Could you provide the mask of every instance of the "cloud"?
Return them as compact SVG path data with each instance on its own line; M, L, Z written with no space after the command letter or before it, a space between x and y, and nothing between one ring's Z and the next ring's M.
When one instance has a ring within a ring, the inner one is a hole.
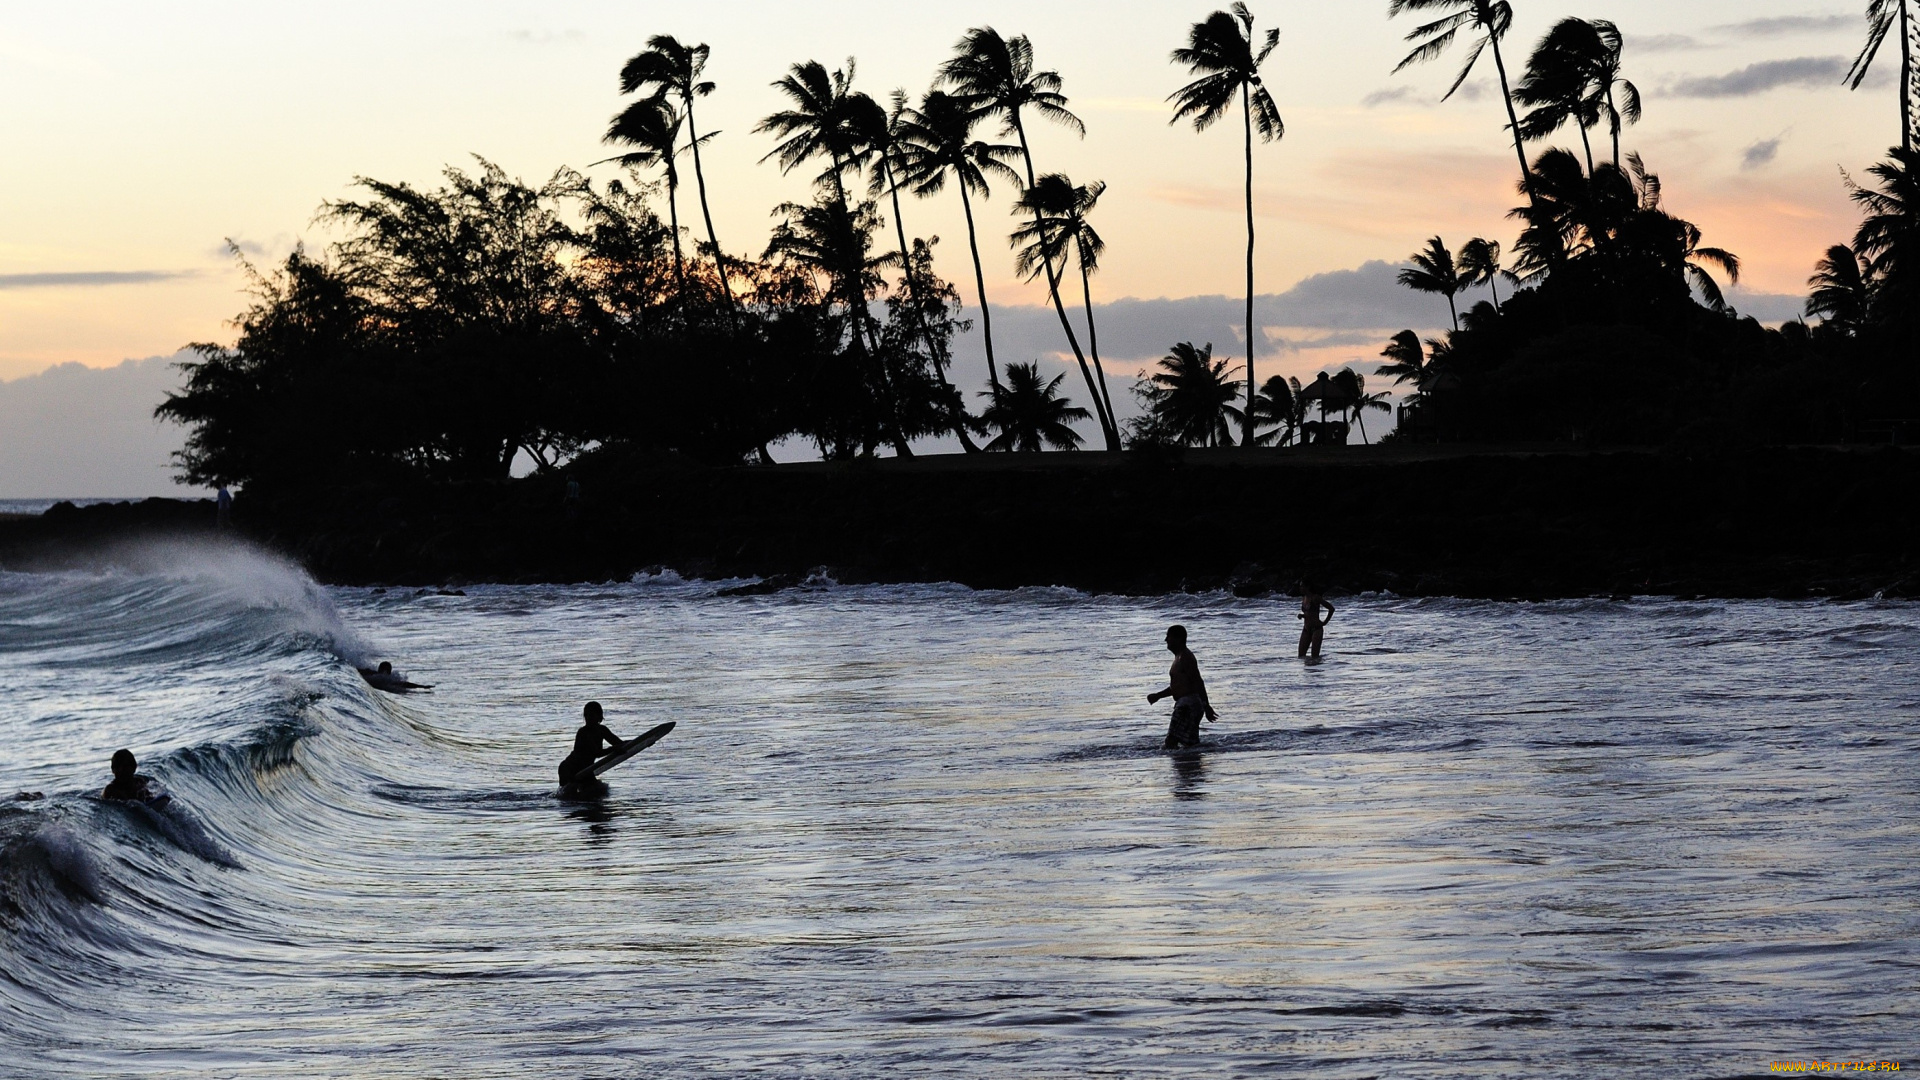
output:
M184 445L185 429L155 420L152 410L181 385L181 374L171 366L191 353L127 361L114 368L89 368L76 363L58 365L35 375L0 383L0 431L6 431L6 454L0 454L0 498L128 497L183 494L171 481L169 455Z
M1821 16L1791 16L1762 18L1714 27L1714 31L1742 37L1765 37L1851 31L1861 24L1858 16L1832 14Z
M0 289L12 289L46 287L90 287L149 283L197 276L198 270L175 271L109 271L0 274Z
M1757 142L1747 148L1742 154L1742 170L1749 171L1760 168L1774 161L1785 136L1781 136Z
M1667 95L1685 98L1718 98L1751 96L1782 87L1818 88L1837 88L1849 66L1848 60L1839 56L1806 57L1760 62L1734 72L1716 76L1694 76L1682 78L1667 88Z
M1743 316L1753 317L1763 323L1776 324L1793 320L1802 316L1806 301L1805 296L1752 291L1736 285L1725 290L1726 300Z
M1662 34L1649 36L1628 35L1625 40L1625 48L1628 53L1654 53L1687 51L1702 48L1703 44L1693 37L1682 34Z
M1384 104L1401 103L1421 103L1417 92L1412 86L1403 85L1395 87L1382 89L1368 94L1361 100L1362 107L1374 108Z

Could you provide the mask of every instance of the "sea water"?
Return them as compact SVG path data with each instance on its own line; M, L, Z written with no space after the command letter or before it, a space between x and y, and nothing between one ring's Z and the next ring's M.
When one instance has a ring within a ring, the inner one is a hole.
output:
M1319 663L1295 658L1295 603L1215 595L1136 598L939 586L810 586L743 598L668 575L591 587L468 587L466 595L318 587L288 563L236 546L133 550L90 572L0 575L0 1022L0 1071L10 1077L1150 1076L1643 1077L1761 1075L1776 1061L1920 1060L1919 607L1902 603L1591 601L1527 604L1342 596ZM603 802L557 798L554 771L590 698L623 736L672 719L673 734L609 776ZM1184 622L1220 716L1197 753L1163 753L1164 631ZM163 811L99 801L109 754L127 746L175 796ZM353 668L385 658L434 691L404 698L372 691Z

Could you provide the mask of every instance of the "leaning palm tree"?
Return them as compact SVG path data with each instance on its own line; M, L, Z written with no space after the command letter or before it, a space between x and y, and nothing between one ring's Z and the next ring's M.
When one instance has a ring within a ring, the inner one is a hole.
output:
M1571 121L1579 131L1588 174L1593 173L1594 159L1588 131L1600 122L1594 73L1601 62L1604 49L1595 26L1582 18L1569 17L1555 24L1534 49L1514 89L1515 102L1530 109L1520 121L1520 135L1527 141L1543 140Z
M1024 193L1012 208L1016 214L1031 214L1033 220L1016 228L1010 238L1016 250L1016 270L1030 280L1039 275L1046 266L1057 265L1064 271L1069 254L1077 255L1081 271L1092 367L1082 358L1080 366L1089 389L1103 434L1117 439L1117 426L1098 355L1096 330L1091 305L1090 280L1105 242L1085 219L1106 188L1103 182L1078 187L1064 174L1046 174ZM1057 309L1064 323L1064 308Z
M1275 374L1264 381L1253 405L1257 428L1271 426L1272 430L1257 434L1253 445L1272 446L1291 443L1296 435L1301 414L1295 399L1298 384Z
M1833 245L1816 265L1814 274L1808 281L1811 291L1805 306L1805 314L1822 318L1826 324L1845 334L1852 335L1866 322L1869 314L1873 280L1871 265L1860 257L1848 245Z
M1497 279L1504 276L1511 280L1515 276L1501 267L1502 249L1498 242L1476 237L1467 242L1460 251L1457 262L1458 279L1463 289L1485 285L1490 288L1496 314L1501 310L1497 289Z
M1180 445L1230 447L1234 445L1233 427L1238 424L1244 428L1244 415L1231 404L1238 398L1238 390L1227 360L1213 361L1211 343L1201 348L1183 341L1173 346L1149 378L1136 385L1135 392L1145 406L1151 429L1162 438Z
M1615 23L1607 20L1589 20L1599 38L1601 48L1591 74L1600 100L1597 109L1609 128L1614 166L1622 169L1621 136L1623 126L1638 123L1643 114L1642 97L1635 84L1623 78L1624 37Z
M1083 440L1069 423L1090 417L1087 410L1071 405L1069 400L1059 395L1059 385L1065 378L1064 372L1043 383L1036 362L1007 364L1007 386L995 386L981 394L991 400L981 416L982 423L1000 433L984 447L990 451L1040 452L1045 445L1062 450L1076 450Z
M1363 438L1363 444L1371 445L1364 424L1364 413L1369 410L1390 412L1389 395L1383 392L1369 393L1365 390L1365 376L1349 367L1344 367L1331 379L1338 389L1338 401L1343 413L1356 423Z
M1902 150L1914 150L1915 122L1912 98L1915 73L1909 0L1869 0L1866 15L1868 26L1868 38L1843 81L1850 89L1858 89L1869 72L1871 66L1886 38L1896 28L1901 47L1901 69L1898 79L1901 91Z
M1413 266L1400 271L1397 279L1400 284L1413 290L1445 296L1449 305L1454 330L1459 330L1459 320L1455 298L1464 288L1464 282L1453 255L1439 235L1430 239L1426 248L1409 256Z
M677 298L685 304L686 279L677 209L678 174L675 159L682 119L671 103L659 96L636 100L614 117L603 139L606 143L634 147L629 152L606 159L631 169L664 167L667 190L677 292Z
M1471 28L1478 36L1470 46L1466 61L1442 100L1449 99L1467 79L1482 53L1491 46L1524 183L1531 176L1500 44L1512 23L1512 10L1508 0L1389 0L1389 17L1399 16L1403 11L1441 13L1439 18L1418 27L1406 37L1417 45L1394 69L1395 74L1414 64L1433 60L1444 53L1463 29Z
M628 60L621 71L621 93L631 94L644 91L678 98L687 129L696 175L696 184L704 220L730 314L737 320L737 304L730 282L729 271L713 224L700 156L701 138L694 123L694 100L713 93L716 84L701 78L711 50L707 44L684 45L671 35L655 35L648 40L646 49Z
M1028 188L1038 180L1022 113L1029 109L1084 136L1085 126L1067 107L1067 98L1060 92L1063 82L1056 71L1035 71L1031 42L1023 35L1007 39L988 26L970 29L956 45L955 55L942 65L938 79L964 97L972 99L984 114L1000 116L1004 133L1017 138L1024 161ZM1087 361L1059 297L1059 275L1049 256L1043 259L1050 295L1072 351L1083 369ZM1120 448L1118 432L1104 426L1107 448L1116 451Z
M1416 395L1428 379L1430 369L1418 334L1409 329L1397 333L1382 351L1381 356L1391 362L1376 367L1375 374L1379 376L1393 376L1395 384L1414 383Z
M967 99L932 90L924 97L919 109L903 111L899 121L899 154L904 180L920 198L938 194L952 174L963 205L976 281L990 386L1000 387L994 352L991 312L985 292L984 276L970 194L986 197L990 192L987 179L990 174L1019 184L1019 175L1008 163L1020 150L1009 144L992 144L972 138L972 131L984 115Z
M1186 64L1197 79L1168 97L1178 105L1171 123L1190 118L1196 130L1204 130L1223 117L1237 95L1242 106L1245 144L1245 205L1247 230L1245 339L1248 350L1246 427L1242 437L1246 445L1253 446L1255 385L1254 362L1255 337L1254 306L1255 226L1253 204L1253 140L1256 126L1263 141L1271 142L1284 136L1284 122L1258 71L1276 46L1279 30L1269 30L1256 48L1253 17L1244 3L1235 3L1231 11L1216 11L1189 29L1189 46L1173 51L1172 62Z

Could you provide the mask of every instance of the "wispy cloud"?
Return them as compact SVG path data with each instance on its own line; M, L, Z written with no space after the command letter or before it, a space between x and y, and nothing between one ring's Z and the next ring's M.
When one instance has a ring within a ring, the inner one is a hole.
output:
M14 289L48 287L92 287L149 283L197 276L198 271L190 270L175 271L97 271L0 274L0 289Z
M1767 37L1851 31L1862 25L1859 16L1833 14L1820 16L1792 16L1760 18L1716 27L1714 31L1742 37Z
M1684 34L1663 34L1650 36L1628 35L1625 41L1626 52L1636 54L1688 51L1704 47L1702 42L1695 38Z
M1751 171L1762 167L1774 161L1786 136L1782 135L1773 138L1759 141L1748 147L1742 154L1742 170Z
M508 37L521 44L539 46L559 44L571 45L586 42L587 36L583 30L571 29L559 31L547 30L518 29L509 32Z
M1810 88L1838 88L1842 77L1848 68L1848 60L1839 56L1805 57L1760 62L1739 70L1721 75L1683 77L1667 88L1667 95L1685 98L1721 98L1750 96L1785 87Z
M1412 86L1402 85L1395 87L1381 89L1368 94L1362 100L1363 107L1372 108L1387 104L1417 102L1421 99L1419 94Z

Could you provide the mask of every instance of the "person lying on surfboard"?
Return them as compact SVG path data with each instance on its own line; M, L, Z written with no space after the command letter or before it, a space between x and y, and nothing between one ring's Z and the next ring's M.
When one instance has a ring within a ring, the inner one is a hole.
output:
M1168 750L1198 745L1200 722L1203 714L1208 721L1216 721L1218 717L1208 700L1206 689L1193 654L1187 647L1187 631L1183 625L1176 624L1169 627L1166 633L1166 647L1176 656L1170 670L1170 682L1166 688L1148 695L1150 705L1165 697L1173 697L1175 704L1164 746Z
M615 735L604 725L602 706L596 701L589 701L582 710L585 722L576 733L572 752L558 766L559 780L563 788L573 786L582 781L590 784L596 782L592 776L579 776L600 757L603 744L618 753L627 743Z
M140 803L157 808L164 807L170 800L170 796L150 777L138 774L136 757L126 748L113 753L110 764L114 778L102 792L102 799Z

